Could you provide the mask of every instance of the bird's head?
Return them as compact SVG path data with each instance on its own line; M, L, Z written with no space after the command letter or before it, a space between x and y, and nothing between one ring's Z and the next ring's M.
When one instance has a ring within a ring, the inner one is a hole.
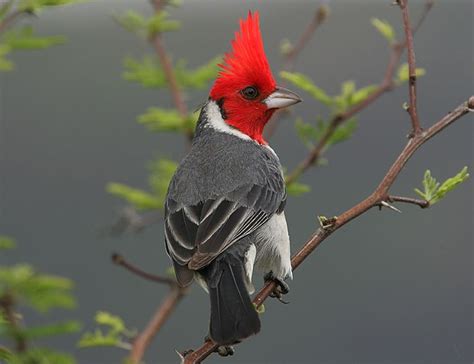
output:
M266 143L262 136L264 127L272 115L277 109L286 107L302 101L295 93L277 86L272 74L265 52L260 31L258 11L253 14L250 11L246 20L240 20L240 31L235 33L235 37L232 43L232 51L225 54L223 61L219 66L220 72L210 92L210 98L219 104L225 122L230 126L239 130L260 144Z

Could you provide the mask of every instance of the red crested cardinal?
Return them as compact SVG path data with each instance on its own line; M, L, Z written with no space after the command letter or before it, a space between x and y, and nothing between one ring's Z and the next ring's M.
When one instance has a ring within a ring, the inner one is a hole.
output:
M284 211L286 199L285 183L279 158L263 138L263 129L275 111L302 101L295 93L277 86L266 57L260 31L258 13L249 13L247 19L240 21L240 31L235 33L231 52L225 54L218 76L201 111L190 151L180 164L170 183L165 204L165 238L167 251L173 262L177 280L180 285L187 286L195 279L210 294L210 338L219 345L231 345L260 331L260 320L249 295L254 292L252 277L254 267L263 271L265 280L276 280L281 293L287 293L288 287L284 280L292 277L290 257L290 243Z

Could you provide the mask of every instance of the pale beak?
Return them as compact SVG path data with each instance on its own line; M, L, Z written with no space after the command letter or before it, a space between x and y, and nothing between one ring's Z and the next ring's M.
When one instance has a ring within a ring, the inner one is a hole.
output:
M262 101L267 105L268 109L275 109L284 108L293 105L302 101L302 100L298 95L291 91L281 87L279 87L265 99Z

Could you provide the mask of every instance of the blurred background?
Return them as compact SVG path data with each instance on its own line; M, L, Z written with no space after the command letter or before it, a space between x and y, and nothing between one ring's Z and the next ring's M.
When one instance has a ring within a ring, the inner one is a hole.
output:
M98 0L43 12L38 19L30 20L39 34L65 34L68 44L42 51L14 53L15 71L0 74L0 232L18 240L18 248L7 255L7 263L26 261L42 270L74 279L79 308L71 312L55 311L50 318L74 317L83 322L85 331L94 329L93 316L97 310L106 310L123 317L129 327L143 328L168 289L139 278L110 263L111 252L117 251L147 271L162 274L170 265L163 246L163 228L157 223L139 234L127 233L118 237L100 237L100 231L114 222L124 202L104 192L107 182L115 181L146 188L147 161L158 155L180 160L186 147L183 136L149 132L134 120L150 106L173 107L168 90L146 89L122 79L124 57L153 52L150 46L120 28L111 17L130 8L151 15L152 9L146 0ZM472 178L428 211L409 205L399 205L403 213L374 209L331 236L295 273L287 305L267 300L261 334L239 345L235 356L224 359L214 355L206 362L251 363L473 363L473 182ZM359 115L359 126L352 139L333 147L326 156L328 165L313 169L301 179L313 189L302 197L292 197L286 206L293 251L297 250L317 227L316 215L335 216L366 197L376 186L405 143L410 124L402 105L408 98L406 84L383 97ZM349 79L361 86L380 82L390 54L386 42L369 24L372 17L387 19L402 37L400 10L388 1L332 0L330 16L298 58L296 70L305 73L330 94L338 93L342 82ZM265 46L275 74L284 64L278 48L283 37L296 41L318 5L317 1L183 1L182 7L171 10L172 17L182 22L182 30L165 34L165 44L174 58L186 58L190 66L197 66L228 50L238 20L250 9L259 9ZM426 69L426 75L419 79L419 110L423 126L428 126L470 96L473 90L473 1L465 0L438 1L415 38L417 65ZM442 180L457 173L464 165L472 168L473 118L469 114L419 150L391 189L394 194L413 196L426 168ZM208 331L208 295L194 286L154 341L145 359L149 363L177 363L176 351L198 347ZM313 122L322 106L301 91L306 102L294 107L293 114L282 120L270 143L290 170L308 153L295 133L294 122L296 115ZM51 339L51 346L74 353L79 363L119 363L126 353L114 348L76 349L77 335ZM207 98L208 89L187 93L188 104L196 107ZM416 18L423 6L423 1L410 1L412 17ZM40 319L29 313L28 325Z

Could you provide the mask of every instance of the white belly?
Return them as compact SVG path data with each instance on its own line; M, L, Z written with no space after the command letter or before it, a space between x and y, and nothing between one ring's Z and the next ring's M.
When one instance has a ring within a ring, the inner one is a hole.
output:
M255 267L265 273L272 272L274 276L283 279L292 278L290 247L290 242L286 220L284 212L280 214L276 214L264 225L255 232L255 238L254 242L257 250L255 262Z

